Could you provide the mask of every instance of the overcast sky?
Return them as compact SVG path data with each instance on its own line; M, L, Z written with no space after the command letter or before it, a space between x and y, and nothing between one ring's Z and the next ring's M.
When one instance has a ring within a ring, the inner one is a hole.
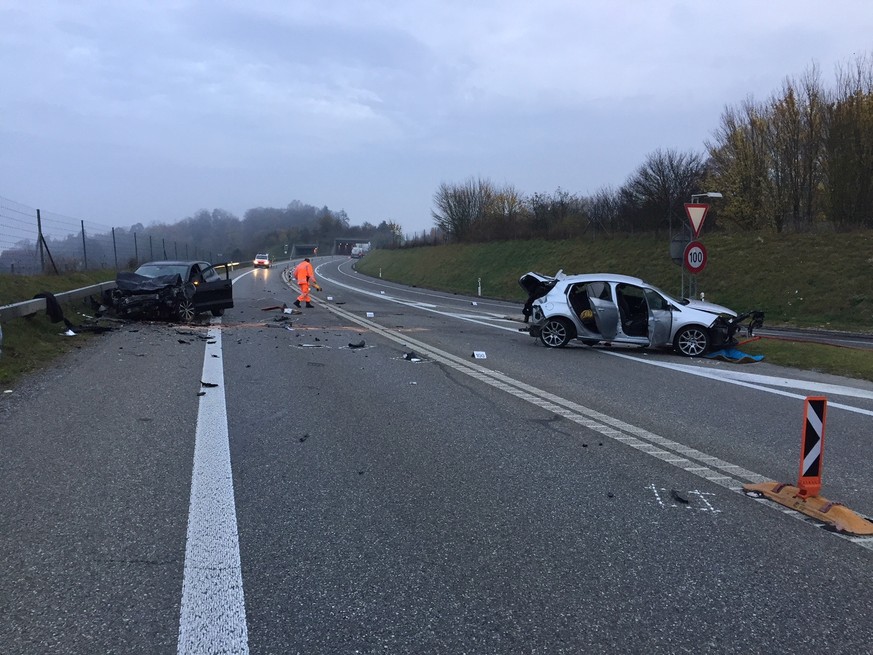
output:
M873 50L873 2L869 0L293 0L105 0L0 0L0 195L23 204L109 226L178 221L200 210L222 208L242 218L249 207L283 207L293 200L347 212L352 224L393 219L408 233L432 226L433 195L440 183L479 177L529 193L562 189L585 196L606 185L620 185L655 148L702 151L725 106L739 104L747 95L763 101L778 90L786 76L799 77L815 62L826 86L832 87L835 68Z

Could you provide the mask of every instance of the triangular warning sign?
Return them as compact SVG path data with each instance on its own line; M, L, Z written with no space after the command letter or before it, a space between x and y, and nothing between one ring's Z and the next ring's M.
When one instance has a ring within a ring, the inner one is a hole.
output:
M685 203L685 210L691 224L694 238L698 237L708 211L710 204Z

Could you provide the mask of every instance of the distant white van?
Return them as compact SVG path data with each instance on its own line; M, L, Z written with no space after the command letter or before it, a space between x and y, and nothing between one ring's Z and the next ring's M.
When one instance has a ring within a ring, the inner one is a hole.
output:
M351 258L362 258L365 252L364 248L360 246L354 246L351 251Z

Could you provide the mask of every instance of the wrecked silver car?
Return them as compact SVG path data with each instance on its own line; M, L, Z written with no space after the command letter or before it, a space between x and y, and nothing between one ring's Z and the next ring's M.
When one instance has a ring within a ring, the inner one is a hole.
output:
M698 356L736 343L735 334L745 325L748 335L763 324L764 312L754 311L741 314L720 305L691 299L677 299L638 278L613 274L565 275L561 270L554 276L547 276L534 272L525 273L518 282L529 295L523 310L526 322L530 322L528 333L549 347L564 347L574 338L587 345L608 344L624 344L655 348L671 348L683 356Z
M202 261L157 261L144 264L133 272L119 272L116 278L116 288L103 293L102 304L120 318L155 318L165 320L191 321L199 313L209 311L215 316L222 316L225 309L233 307L232 286L228 267L221 265L224 270L223 276L216 271L218 267Z

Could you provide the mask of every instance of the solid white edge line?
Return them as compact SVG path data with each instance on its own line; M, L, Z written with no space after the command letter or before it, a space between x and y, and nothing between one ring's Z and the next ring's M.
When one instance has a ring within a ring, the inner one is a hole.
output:
M230 457L220 329L213 326L208 332L201 381L219 386L204 388L205 394L200 397L196 431L177 651L180 655L210 653L245 654L249 652L237 525ZM220 324L220 319L213 319L213 325Z

